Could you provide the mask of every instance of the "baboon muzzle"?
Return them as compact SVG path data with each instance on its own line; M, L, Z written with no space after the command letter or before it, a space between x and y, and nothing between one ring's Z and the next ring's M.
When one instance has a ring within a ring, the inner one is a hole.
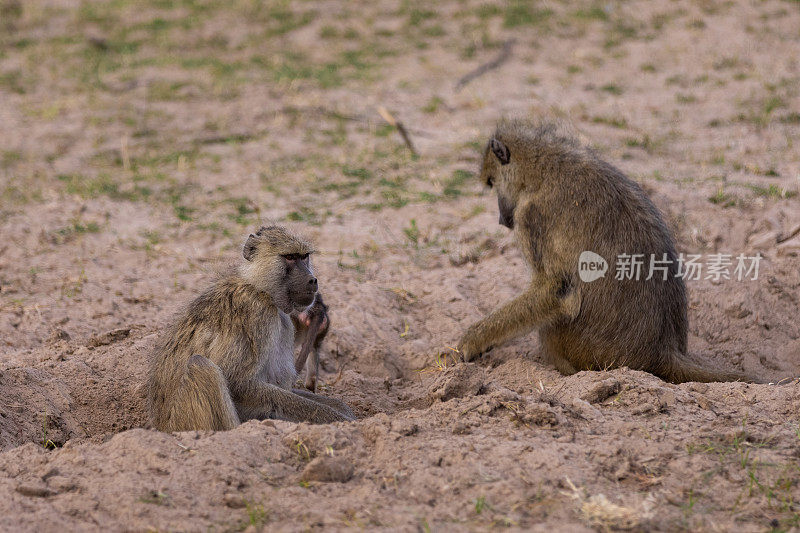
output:
M514 224L513 215L514 209L509 202L502 198L503 197L498 196L499 224L513 230Z
M307 306L312 304L318 290L318 281L311 270L301 261L297 261L293 266L288 275L289 298L295 306Z

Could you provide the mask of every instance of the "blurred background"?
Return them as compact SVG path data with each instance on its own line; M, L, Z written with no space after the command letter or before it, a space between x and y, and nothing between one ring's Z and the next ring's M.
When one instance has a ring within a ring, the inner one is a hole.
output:
M569 120L589 142L641 181L679 183L723 206L756 198L783 199L797 192L798 157L792 141L798 130L798 4L790 1L607 2L455 1L431 5L425 2L203 1L1 1L0 6L0 143L3 213L54 201L108 201L139 214L124 221L138 240L154 218L163 226L237 235L264 216L318 225L352 211L377 213L413 204L461 201L481 190L472 179L478 153L498 117L548 114ZM66 233L102 231L110 222L87 211ZM414 157L393 126L379 112L381 107L404 125L419 157Z

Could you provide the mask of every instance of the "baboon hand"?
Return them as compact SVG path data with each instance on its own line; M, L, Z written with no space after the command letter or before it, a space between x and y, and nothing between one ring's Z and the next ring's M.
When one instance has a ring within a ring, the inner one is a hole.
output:
M489 351L492 347L485 343L485 338L480 329L480 322L469 327L460 340L457 348L462 357L465 362L469 362L485 352Z
M328 316L326 311L313 306L305 311L300 312L297 316L300 322L306 326L310 326L312 319L321 314L323 319L320 322L319 330L323 330L327 327L328 323Z

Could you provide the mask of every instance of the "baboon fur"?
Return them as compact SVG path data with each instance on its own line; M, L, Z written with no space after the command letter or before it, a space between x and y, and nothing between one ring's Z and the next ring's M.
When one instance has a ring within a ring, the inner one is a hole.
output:
M324 423L354 419L351 411L342 401L291 388L297 377L293 352L295 329L289 314L303 310L313 302L318 287L308 257L313 251L311 244L281 226L269 226L248 237L243 249L241 263L220 276L212 285L184 309L162 337L153 355L147 383L148 403L152 426L163 431L210 430L228 430L249 419L279 418L294 421Z
M317 381L319 370L319 351L330 328L330 319L328 315L328 307L324 302L322 296L319 292L312 305L304 311L290 315L296 330L295 345L301 347L295 362L295 369L299 373L305 369L304 385L306 389L316 393Z
M497 193L501 224L513 229L515 242L530 270L532 280L524 292L466 330L458 347L466 361L511 338L538 328L544 354L563 374L620 367L644 370L670 382L748 380L740 373L705 369L689 360L687 353L687 297L684 281L678 274L677 257L673 241L660 213L638 185L564 131L560 124L513 120L501 122L484 151L480 179ZM606 276L591 282L580 281L577 264L582 251L596 252L610 264ZM641 279L616 280L614 263L619 254L645 254ZM670 260L667 279L658 271L647 281L649 257Z

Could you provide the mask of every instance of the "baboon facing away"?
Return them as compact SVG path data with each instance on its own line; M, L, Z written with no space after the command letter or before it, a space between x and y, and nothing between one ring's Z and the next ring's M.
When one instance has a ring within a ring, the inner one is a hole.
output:
M163 431L204 430L227 430L248 419L279 418L294 421L324 423L354 419L351 411L342 401L291 388L297 377L293 353L295 332L290 313L304 310L313 303L319 286L310 266L309 255L314 251L309 243L280 226L269 226L248 237L243 248L243 261L218 279L180 314L159 343L152 360L147 383L148 404L153 426Z
M638 185L554 124L516 120L501 122L485 149L480 176L482 181L498 193L499 223L513 230L515 241L531 271L531 280L524 292L466 330L458 346L466 361L503 342L538 327L544 353L563 374L625 366L650 372L670 382L747 380L742 374L702 369L687 358L687 297L672 238L659 212ZM613 263L620 254L643 254L643 258L662 260L669 268L648 278L647 266L639 279L616 279ZM605 276L588 283L579 279L578 260L584 251L595 252L611 265Z

